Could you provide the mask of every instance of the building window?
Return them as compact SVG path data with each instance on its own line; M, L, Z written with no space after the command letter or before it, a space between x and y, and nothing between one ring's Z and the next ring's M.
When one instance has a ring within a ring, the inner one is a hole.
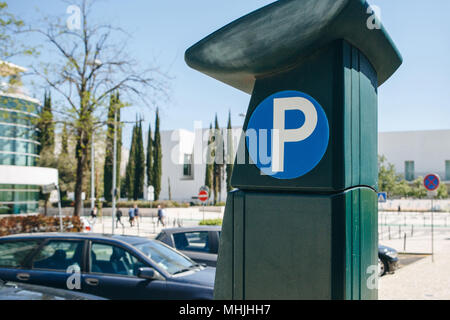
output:
M186 154L184 155L183 170L183 177L192 177L192 154Z
M414 161L405 161L405 179L408 181L413 181L415 177L414 166Z
M446 181L450 181L450 160L446 160L445 163L445 179Z

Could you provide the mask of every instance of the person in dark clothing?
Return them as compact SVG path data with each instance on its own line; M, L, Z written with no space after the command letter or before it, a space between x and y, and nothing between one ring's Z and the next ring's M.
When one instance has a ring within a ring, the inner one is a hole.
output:
M91 223L92 225L95 224L97 216L97 208L98 207L94 206L90 213L91 219Z
M139 224L139 209L137 205L138 204L134 204L134 215L137 223Z
M161 206L162 205L158 205L158 211L157 213L158 217L157 226L159 226L160 221L162 225L164 227L165 227L164 218L164 212Z
M122 211L118 208L116 211L116 227L117 229L119 222L122 226L123 228L124 226L124 225L121 220L122 215Z
M128 212L129 214L129 218L130 226L133 227L134 217L134 209L132 208L130 208Z

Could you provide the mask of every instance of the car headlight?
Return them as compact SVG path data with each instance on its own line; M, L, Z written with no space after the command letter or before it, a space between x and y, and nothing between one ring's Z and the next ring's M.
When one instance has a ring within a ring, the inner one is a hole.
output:
M388 256L391 258L396 258L398 257L398 253L395 251L387 251L386 254Z

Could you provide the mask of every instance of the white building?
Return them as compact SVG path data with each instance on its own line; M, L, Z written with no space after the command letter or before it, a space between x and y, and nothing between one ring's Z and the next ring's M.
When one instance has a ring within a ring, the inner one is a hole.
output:
M450 130L433 130L431 131L417 131L391 132L379 133L379 144L378 153L385 156L390 163L394 164L397 173L403 174L406 180L410 181L421 176L423 177L430 173L435 173L439 175L442 181L449 185L450 181Z
M437 173L446 184L450 184L450 130L441 130L439 131L427 131L393 132L379 133L379 155L385 155L388 162L394 164L397 173L404 175L408 181L430 173ZM191 201L193 196L196 196L205 179L205 172L206 144L208 137L208 129L199 130L195 132L180 129L161 132L161 141L163 153L162 163L162 186L160 199L165 200L169 199L169 179L172 200L181 201ZM241 132L241 128L234 128L233 133L233 149L235 154L236 152ZM222 183L222 192L219 199L226 201L226 173ZM201 140L203 144L203 148L199 145Z
M35 120L39 115L40 103L26 94L21 86L20 75L25 69L10 63L0 61L0 76L2 80L9 76L9 80L0 82L0 214L20 214L37 213L40 187L49 184L58 184L58 173L57 169L38 167L39 151L39 145Z

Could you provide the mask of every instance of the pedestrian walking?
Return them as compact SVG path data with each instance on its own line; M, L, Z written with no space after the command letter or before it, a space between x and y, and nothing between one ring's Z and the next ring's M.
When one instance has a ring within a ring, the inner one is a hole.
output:
M162 209L161 205L158 205L158 211L157 213L158 217L157 226L159 226L160 221L162 225L164 228L165 226L164 220L165 214L163 208Z
M137 222L139 225L139 209L136 203L134 205L134 215Z
M94 225L96 221L97 217L97 208L95 205L92 210L91 208L90 216L91 218L91 224Z
M130 208L128 212L129 216L129 218L130 226L133 227L134 217L134 208Z
M121 220L122 214L122 212L119 207L116 211L116 227L117 229L119 222L122 226L123 228L124 226L124 225Z

